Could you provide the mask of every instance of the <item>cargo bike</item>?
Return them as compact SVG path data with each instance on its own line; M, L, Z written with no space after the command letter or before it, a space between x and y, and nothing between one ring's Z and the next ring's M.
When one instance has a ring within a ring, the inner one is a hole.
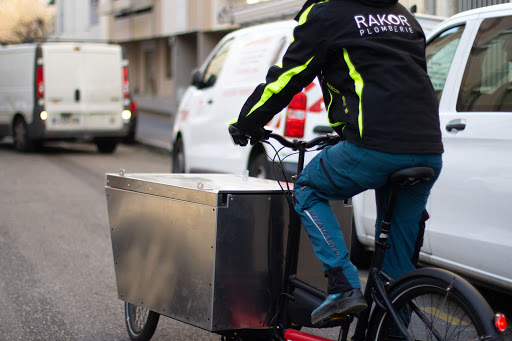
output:
M157 326L160 314L219 335L221 340L252 341L260 340L323 341L329 340L313 334L316 329L340 326L338 340L346 341L351 332L351 340L502 340L507 321L502 314L495 314L478 291L462 278L448 271L431 268L418 269L394 280L382 270L382 261L386 250L394 201L400 189L433 177L433 169L422 167L399 170L390 176L391 193L387 212L375 245L375 250L364 294L371 308L357 316L349 315L334 316L312 326L310 315L325 299L326 279L301 226L300 218L293 209L292 184L240 175L218 174L124 174L107 174L106 192L118 297L125 302L125 321L131 340L150 340ZM270 137L299 154L297 174L301 172L306 151L315 150L340 141L337 135L325 134L310 141L288 140L271 132L259 142L266 143ZM351 204L347 201L331 203L338 216L346 241L350 241L352 227Z

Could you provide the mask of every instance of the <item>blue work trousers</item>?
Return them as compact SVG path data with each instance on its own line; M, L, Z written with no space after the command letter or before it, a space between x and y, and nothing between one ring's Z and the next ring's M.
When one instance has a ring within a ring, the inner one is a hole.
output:
M308 163L295 185L294 191L296 202L295 209L301 215L302 221L311 241L315 254L323 264L323 271L340 266L345 277L342 281L347 282L345 288L360 288L357 269L351 262L338 221L329 204L329 200L345 200L368 189L375 189L377 209L376 234L377 236L387 207L390 190L387 177L394 171L410 167L427 166L434 169L435 177L429 181L406 187L399 192L393 214L390 236L388 240L390 247L386 252L383 266L385 271L395 278L413 269L414 265L411 260L414 255L419 226L432 186L438 177L442 167L442 156L438 154L391 154L371 150L343 141L336 145L325 148Z

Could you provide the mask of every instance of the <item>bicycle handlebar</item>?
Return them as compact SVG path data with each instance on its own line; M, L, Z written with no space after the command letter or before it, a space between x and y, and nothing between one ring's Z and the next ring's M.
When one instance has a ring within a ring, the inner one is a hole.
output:
M342 137L336 134L327 134L316 137L309 141L299 140L296 139L290 140L269 130L262 128L255 134L251 134L240 129L232 124L229 127L229 131L232 136L244 137L246 143L244 144L234 142L243 146L245 146L249 140L251 145L273 138L285 147L291 148L293 150L305 150L312 147L321 145L326 146L335 144L342 140Z
M316 137L309 141L297 140L290 140L280 135L271 132L268 136L274 139L284 146L295 150L313 148L311 147L322 145L333 145L337 143L343 139L339 135L335 134L328 134Z

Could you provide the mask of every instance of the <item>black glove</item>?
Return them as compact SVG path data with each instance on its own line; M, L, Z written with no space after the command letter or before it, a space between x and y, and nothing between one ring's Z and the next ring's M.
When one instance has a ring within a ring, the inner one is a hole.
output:
M268 139L269 135L270 135L271 131L263 128L259 128L258 130L247 132L249 131L244 131L239 128L237 122L230 124L228 129L231 136L235 145L245 146L250 142L252 146L262 140Z
M234 124L230 124L228 130L233 140L233 144L241 146L246 146L248 143L250 137L251 136L241 130L237 127L236 123L232 123Z

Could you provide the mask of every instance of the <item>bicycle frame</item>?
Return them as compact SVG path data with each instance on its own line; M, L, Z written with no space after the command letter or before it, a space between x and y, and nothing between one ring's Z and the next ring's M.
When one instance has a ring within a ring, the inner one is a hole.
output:
M384 276L389 284L392 279L382 271L382 267L385 251L389 247L387 240L391 226L390 222L398 189L398 186L393 186L386 215L381 227L381 233L375 244L375 251L367 284L364 295L370 307L374 301L379 307L388 310L404 338L409 341L413 341L408 335L405 327L391 303L386 292L385 285L379 280L379 276ZM299 288L315 295L325 298L326 294L314 287L294 277L297 271L299 252L301 225L301 219L299 214L291 207L290 218L290 223L288 235L285 262L283 290L285 294L280 297L278 309L280 313L279 320L282 327L290 325L290 320L288 310L288 302L295 288ZM292 144L287 140L278 135L269 134L283 145L298 151L298 162L296 179L302 172L304 165L305 153L309 147L315 145L316 139L309 142L295 140ZM364 340L370 316L370 308L360 315L353 340ZM287 340L295 341L306 340L326 340L321 338L308 339L308 334L294 331L293 335L287 335ZM354 317L350 316L342 321L342 329L339 340L346 340L348 335L348 328Z

